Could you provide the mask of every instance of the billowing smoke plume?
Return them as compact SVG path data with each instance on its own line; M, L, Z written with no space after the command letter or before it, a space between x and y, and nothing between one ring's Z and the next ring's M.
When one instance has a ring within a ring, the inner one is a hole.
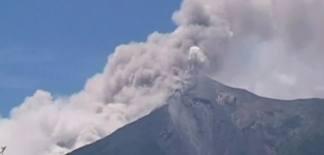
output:
M173 18L178 26L175 31L168 34L152 33L144 43L133 43L119 46L109 58L108 62L103 72L89 79L82 91L71 96L54 98L50 93L42 90L37 91L33 96L26 99L22 105L12 110L10 118L0 118L0 145L8 145L7 155L59 155L108 135L120 127L141 117L163 104L172 91L182 86L183 78L193 73L207 74L220 81L230 85L244 88L265 96L283 98L324 97L324 51L324 1L320 0L184 0L180 10L175 13Z
M206 52L210 62L209 74L216 79L230 85L244 88L264 96L288 99L294 98L317 97L324 97L324 69L324 43L324 27L324 1L320 0L208 0L186 0L183 4L181 10L175 14L174 18L179 26L178 30L183 30L186 34L186 40L198 46Z

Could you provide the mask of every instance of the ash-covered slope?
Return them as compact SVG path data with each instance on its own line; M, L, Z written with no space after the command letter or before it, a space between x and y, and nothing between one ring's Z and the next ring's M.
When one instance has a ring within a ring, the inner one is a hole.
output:
M324 155L324 100L316 99L286 101L263 98L243 90L227 87L208 78L200 78L195 86L185 91L175 91L174 95L168 100L168 104L153 112L149 115L117 131L113 134L88 146L78 149L68 155Z

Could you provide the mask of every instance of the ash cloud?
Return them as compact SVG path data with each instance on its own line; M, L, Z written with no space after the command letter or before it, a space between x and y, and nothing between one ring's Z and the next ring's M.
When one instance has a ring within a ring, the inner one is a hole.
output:
M233 86L247 89L260 95L285 99L312 97L324 97L323 42L324 26L324 3L320 0L193 0L184 0L180 9L174 14L173 19L178 26L173 32L163 34L155 32L150 35L145 42L127 44L118 46L115 51L109 58L103 71L89 79L83 90L71 96L57 97L43 90L37 91L33 96L29 97L18 107L12 110L10 118L0 118L0 144L8 146L7 155L60 155L108 135L117 129L147 114L154 109L164 104L173 89L178 89L183 81L191 73L190 68L200 68L202 74L206 74L220 81Z
M186 0L183 4L181 9L175 14L174 18L178 24L180 29L186 29L187 33L188 39L205 51L210 61L210 67L207 73L216 79L232 86L244 88L263 96L286 99L317 97L323 97L324 92L322 91L324 72L323 68L324 48L323 44L324 40L322 35L324 30L323 14L324 3L319 0L287 0L283 1L275 0L218 0L214 1L210 0L204 0L200 1L192 0Z

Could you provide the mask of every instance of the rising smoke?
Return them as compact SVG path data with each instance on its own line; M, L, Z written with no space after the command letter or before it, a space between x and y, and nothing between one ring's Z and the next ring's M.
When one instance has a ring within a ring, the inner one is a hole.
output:
M7 155L60 155L110 134L117 129L147 114L154 109L162 105L173 90L177 88L191 68L202 67L204 73L220 81L230 85L247 89L260 95L285 99L311 97L324 97L324 51L324 1L320 0L184 0L180 10L175 13L173 18L178 27L174 32L163 34L155 32L148 37L147 41L140 43L133 43L119 46L109 58L108 62L102 73L97 74L88 80L83 90L71 96L54 98L49 92L38 90L33 96L29 97L18 107L12 110L10 118L0 118L0 143L8 146Z

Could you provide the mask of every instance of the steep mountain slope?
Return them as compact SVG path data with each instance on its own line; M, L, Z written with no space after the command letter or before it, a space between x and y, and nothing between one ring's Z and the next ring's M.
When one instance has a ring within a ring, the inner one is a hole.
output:
M297 100L289 101L268 99L257 96L244 90L227 87L206 77L197 79L196 85L183 91L179 90L174 92L174 95L168 100L168 104L153 112L149 115L117 131L113 134L92 144L79 149L68 155L262 155L323 155L324 153L324 123L324 100L319 99Z

